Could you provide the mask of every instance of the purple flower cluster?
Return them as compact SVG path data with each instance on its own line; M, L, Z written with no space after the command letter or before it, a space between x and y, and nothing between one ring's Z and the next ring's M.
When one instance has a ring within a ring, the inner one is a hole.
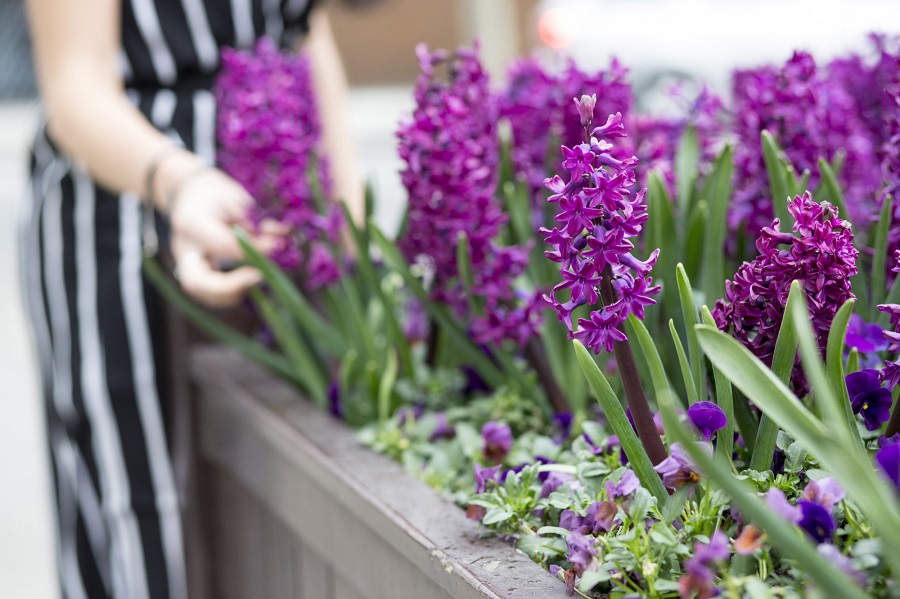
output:
M834 314L844 302L855 297L851 289L850 278L856 274L858 252L853 245L853 236L849 223L838 218L837 210L828 203L816 204L808 192L789 201L788 208L795 221L793 233L781 232L779 219L761 231L756 244L759 254L752 262L743 262L732 281L726 281L726 297L717 301L713 313L719 328L732 334L766 364L770 366L791 283L796 279L802 284L811 316L811 321L820 349L824 351ZM793 389L802 395L809 391L798 360L792 375Z
M628 122L634 144L634 152L640 161L637 170L638 180L646 184L648 171L654 170L660 173L670 194L674 196L676 175L674 165L677 151L682 135L689 125L695 128L700 146L699 166L701 173L705 173L713 162L724 134L724 122L725 112L723 104L719 97L705 88L692 100L685 98L680 88L674 88L671 93L675 100L686 106L685 115L676 117L661 117L642 115L632 115L628 117Z
M730 217L732 229L745 228L753 235L773 217L772 202L781 202L787 198L770 198L766 169L760 141L762 130L767 130L776 138L799 173L807 169L811 172L811 187L818 182L817 162L820 157L832 162L840 151L846 153L840 179L852 217L857 222L863 222L871 212L881 180L877 153L878 147L857 112L854 100L837 79L827 77L824 69L818 69L811 55L799 51L782 67L766 66L752 70L736 71L734 77L734 98L735 134L738 140L735 151L736 175L736 189Z
M693 556L684 562L685 575L679 579L678 586L680 597L687 599L695 597L706 599L713 597L718 594L713 586L715 578L715 565L728 559L731 553L728 538L720 530L716 530L708 543L695 542Z
M303 273L305 286L311 290L331 283L341 275L329 246L336 244L343 225L343 216L339 207L327 203L331 187L327 161L320 153L321 129L318 110L313 92L309 59L303 55L294 56L281 53L269 39L262 38L252 51L224 50L222 56L223 65L214 90L218 108L217 135L219 144L218 161L221 167L244 187L255 200L250 216L255 223L269 217L289 226L292 232L270 256L285 270Z
M824 543L832 540L836 527L836 523L832 514L835 505L844 498L845 492L833 478L826 478L819 481L811 481L804 490L801 497L794 506L788 501L783 491L777 488L770 489L766 495L766 501L771 509L793 524L797 525L802 529L817 543Z
M646 261L639 260L630 252L635 248L631 240L639 234L648 215L644 199L645 189L633 194L635 157L617 159L611 152L614 147L606 138L626 136L621 114L610 115L604 125L590 129L595 99L585 96L576 101L584 131L590 131L589 141L572 147L563 146L563 166L567 171L567 181L557 175L545 181L545 186L553 192L548 201L558 205L559 211L555 218L560 226L552 229L540 228L547 242L553 249L546 252L547 258L561 264L562 281L545 298L557 313L558 319L566 325L572 337L594 351L612 351L615 342L627 340L620 326L631 313L643 320L645 306L656 303L652 297L661 287L653 285L650 273L660 250L654 250ZM604 299L604 305L573 325L573 312L582 305L593 307L601 300L598 291L604 284L613 291ZM560 297L566 289L569 298Z
M517 296L513 282L527 267L528 253L523 247L500 247L494 242L507 218L494 196L498 180L499 144L497 133L498 103L490 90L488 77L473 49L460 49L453 53L438 50L430 54L423 44L416 49L422 71L415 88L416 107L410 120L401 124L398 132L400 157L406 162L400 177L409 194L409 217L407 229L398 245L410 262L424 262L433 276L433 298L451 306L461 317L468 311L465 290L459 276L456 248L462 235L467 241L474 279L473 291L484 305L484 316L470 315L473 336L480 344L507 338L523 345L541 323L539 295L528 293L524 299ZM445 81L437 75L438 67L444 67L449 78Z
M543 189L543 181L547 173L551 139L558 139L565 145L576 145L582 141L584 130L577 115L568 110L572 98L584 95L594 95L598 98L600 114L609 114L618 111L628 114L632 103L631 85L626 81L627 70L614 59L608 69L589 73L580 69L571 60L562 72L553 75L535 59L522 59L513 64L508 73L508 83L500 96L501 115L510 123L512 138L511 158L514 170L528 186L535 201L535 207L542 211L540 200Z

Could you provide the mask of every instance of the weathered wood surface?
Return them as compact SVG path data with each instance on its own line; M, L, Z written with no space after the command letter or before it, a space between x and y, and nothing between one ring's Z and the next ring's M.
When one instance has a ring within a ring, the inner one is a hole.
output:
M299 397L296 391L228 349L204 348L193 351L191 370L195 393L199 460L205 487L203 491L211 596L226 599L288 598L319 599L365 598L369 599L509 597L514 599L565 597L563 585L526 557L498 539L483 537L485 531L458 509L389 459L364 448L346 427Z

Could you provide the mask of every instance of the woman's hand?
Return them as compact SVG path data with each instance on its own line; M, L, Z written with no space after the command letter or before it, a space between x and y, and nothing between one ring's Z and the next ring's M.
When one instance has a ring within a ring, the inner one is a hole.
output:
M184 291L199 301L211 307L228 307L237 304L251 288L261 282L261 275L257 269L246 265L224 273L219 269L220 265L236 262L244 257L233 231L233 226L241 226L251 232L251 224L247 218L247 212L252 200L242 186L220 170L202 166L200 170L183 175L184 180L178 183L169 203L172 233L171 246L176 266L176 275ZM270 251L279 238L286 233L285 226L266 220L253 237L254 245L263 253Z

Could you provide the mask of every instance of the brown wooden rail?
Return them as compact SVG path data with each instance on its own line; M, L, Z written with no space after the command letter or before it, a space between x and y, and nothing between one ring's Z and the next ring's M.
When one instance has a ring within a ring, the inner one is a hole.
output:
M230 350L214 347L194 348L190 359L193 465L188 475L193 500L188 534L193 594L219 599L333 599L472 598L479 597L540 598L565 597L564 586L514 548L495 538L485 538L483 530L460 510L389 459L361 446L350 429L302 399L292 388Z

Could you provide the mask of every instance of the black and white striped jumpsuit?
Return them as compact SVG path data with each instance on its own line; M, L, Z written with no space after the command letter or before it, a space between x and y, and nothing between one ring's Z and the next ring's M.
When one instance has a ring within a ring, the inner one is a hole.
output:
M59 573L64 599L184 599L187 593L179 505L168 448L160 391L165 388L160 377L160 301L141 273L141 204L135 194L114 194L96 185L80 166L57 150L42 126L32 147L31 190L22 224L20 250L29 313L40 358L57 513ZM306 32L311 0L121 0L122 69L128 96L157 128L210 161L215 157L215 102L210 90L223 46L249 47L263 34L284 43ZM157 220L161 240L167 237L162 219Z

